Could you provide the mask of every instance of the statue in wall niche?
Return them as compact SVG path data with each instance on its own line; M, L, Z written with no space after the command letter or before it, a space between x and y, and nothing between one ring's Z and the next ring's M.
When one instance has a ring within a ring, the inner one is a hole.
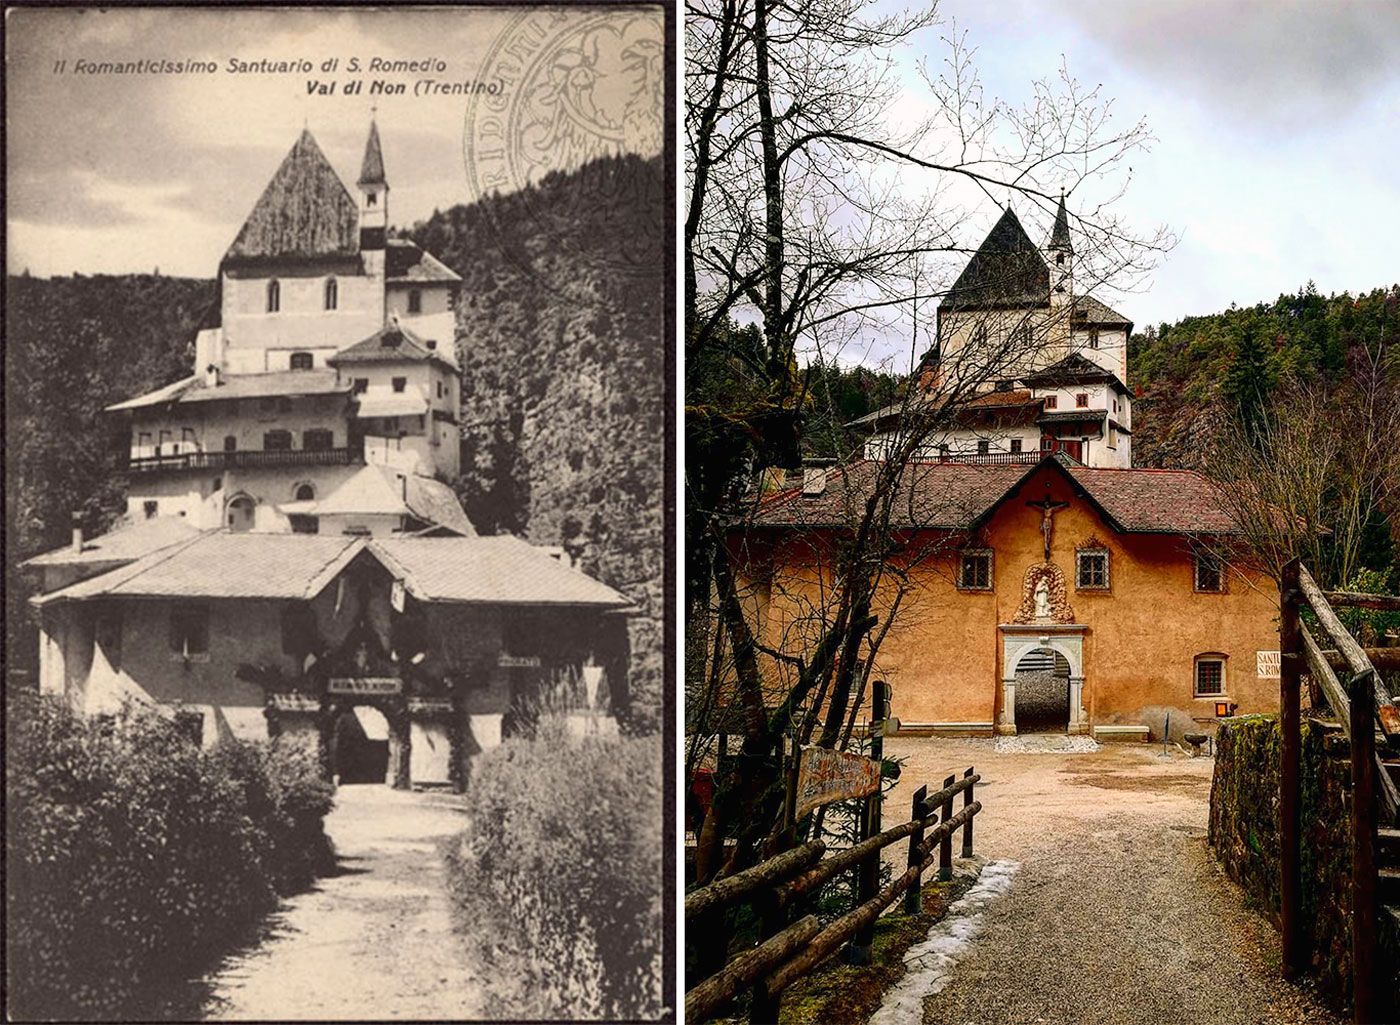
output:
M1053 562L1035 563L1027 569L1023 582L1022 599L1012 620L1013 623L1024 624L1049 622L1056 623L1074 623L1074 613L1068 601L1067 586L1063 572Z
M1049 618L1051 614L1050 589L1046 578L1042 575L1034 591L1034 600L1035 618L1040 619Z

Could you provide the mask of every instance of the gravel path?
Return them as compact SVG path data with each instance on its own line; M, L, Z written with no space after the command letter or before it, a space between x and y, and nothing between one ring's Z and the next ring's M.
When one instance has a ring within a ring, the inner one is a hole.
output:
M943 1025L1097 1025L1333 1023L1339 1020L1307 993L1279 980L1277 934L1268 922L1243 906L1243 893L1218 870L1205 841L1212 760L1162 756L1160 747L1116 745L1091 753L998 753L993 742L897 739L886 741L886 754L906 757L901 782L886 801L885 825L907 820L909 796L920 782L935 790L948 773L973 764L984 778L977 794L985 808L976 821L977 854L1021 863L1008 892L986 906L980 932L947 977L945 989L925 1001L923 1021Z
M461 829L465 822L460 799L444 794L407 793L376 785L342 786L326 826L339 854L340 874L320 880L314 889L284 901L258 946L233 954L205 984L211 991L204 1018L218 1020L340 1019L465 1019L479 1015L478 990L457 936L452 932L438 840Z

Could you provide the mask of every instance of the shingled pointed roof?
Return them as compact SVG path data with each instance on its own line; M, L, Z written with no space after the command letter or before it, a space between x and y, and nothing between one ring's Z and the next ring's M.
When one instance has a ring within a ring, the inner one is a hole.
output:
M357 184L362 185L374 184L381 185L387 185L386 180L380 141L376 123L372 120L359 178Z
M304 130L270 181L226 254L226 260L232 262L357 255L359 250L358 206L308 130Z
M368 338L342 349L325 360L330 367L356 363L423 361L434 360L455 369L447 353L437 348L429 348L429 343L407 328L395 323L390 323Z
M1114 529L1123 533L1228 534L1238 531L1216 487L1197 472L1179 470L1092 468L1067 464L1052 455L1031 466L911 462L902 471L892 509L891 525L902 528L955 530L976 529L1036 474L1046 469L1064 474L1099 511ZM881 463L861 460L827 471L827 486L820 495L805 495L799 486L764 497L753 522L758 526L778 528L849 528L859 521Z
M1040 370L1026 375L1023 379L1026 384L1033 387L1050 387L1104 381L1111 383L1120 392L1127 394L1128 390L1121 380L1115 374L1077 352L1073 353Z
M973 309L1049 305L1049 272L1041 253L1030 239L1012 210L1008 207L956 281L941 305L950 309Z
M1064 195L1062 191L1060 198L1057 212L1049 243L1049 249L1063 249L1072 253L1072 245L1070 235Z

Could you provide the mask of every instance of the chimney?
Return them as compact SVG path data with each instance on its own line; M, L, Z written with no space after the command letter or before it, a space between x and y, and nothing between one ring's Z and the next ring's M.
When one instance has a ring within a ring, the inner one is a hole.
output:
M72 537L72 550L74 554L80 554L83 549L84 538L83 535L82 514L75 510L71 515Z
M816 467L810 466L803 469L802 493L803 497L814 497L824 494L827 482L827 469L823 467Z

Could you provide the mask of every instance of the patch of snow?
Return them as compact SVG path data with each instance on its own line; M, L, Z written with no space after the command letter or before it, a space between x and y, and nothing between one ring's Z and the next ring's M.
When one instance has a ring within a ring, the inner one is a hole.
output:
M977 882L957 901L952 904L944 918L934 924L924 940L910 947L903 956L907 972L885 995L879 1008L870 1020L869 1025L906 1025L923 1020L924 1000L944 990L956 964L984 926L984 912L995 899L1009 890L1020 863L1012 860L993 860L984 866Z
M1022 735L996 737L993 750L998 754L1045 753L1088 753L1100 750L1100 745L1090 736L1072 736L1060 734L1024 734Z

